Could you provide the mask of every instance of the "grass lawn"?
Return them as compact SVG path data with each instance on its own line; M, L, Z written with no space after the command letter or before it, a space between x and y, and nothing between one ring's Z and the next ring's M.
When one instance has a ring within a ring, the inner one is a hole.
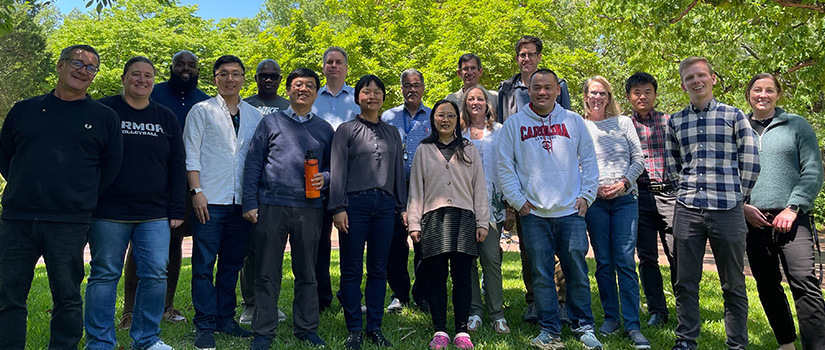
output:
M538 327L521 321L525 304L520 262L518 252L505 252L503 269L505 302L505 315L512 332L506 335L498 335L489 326L489 321L484 317L484 328L471 335L477 349L527 349L529 342L538 332ZM725 349L725 341L723 301L717 273L705 272L701 286L701 313L703 321L701 335L698 340L701 349ZM433 332L429 315L418 311L406 310L397 314L384 314L383 332L397 349L426 349ZM38 266L29 301L28 332L28 349L45 349L48 345L48 338L51 301L45 267ZM758 299L754 280L749 277L747 282L750 312L748 326L750 345L749 349L777 349L777 344ZM280 325L277 337L271 349L312 349L292 337L291 310L293 276L288 271L283 278L283 291L279 303L290 319ZM331 349L342 349L347 333L340 305L335 301L330 309L322 314L318 332ZM652 343L652 349L670 349L673 344L676 321L674 300L670 286L665 285L671 316L669 325L662 328L649 328L645 325L648 315L642 310L642 331ZM161 338L168 344L178 349L193 349L194 328L191 322L172 325L163 321ZM190 272L189 259L185 259L175 304L190 321L194 315L190 295ZM596 263L590 258L592 305L597 327L602 324L603 315L595 279L592 275ZM218 349L248 349L250 339L239 339L216 333ZM622 335L613 335L608 337L598 336L607 349L633 349L628 340ZM584 349L568 327L564 327L562 337L568 349ZM338 263L338 251L332 251L332 279L336 291L339 278ZM131 341L127 331L118 331L118 349L129 349ZM121 284L116 313L119 318L122 302L122 288ZM669 270L663 266L662 271L665 281L669 281ZM452 312L448 312L448 329L452 329ZM378 349L369 342L365 342L365 349ZM288 253L283 266L291 266ZM786 285L786 293L791 301L789 290Z

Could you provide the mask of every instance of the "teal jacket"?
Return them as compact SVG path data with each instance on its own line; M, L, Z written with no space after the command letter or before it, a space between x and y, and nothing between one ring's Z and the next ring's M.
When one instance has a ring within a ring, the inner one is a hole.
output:
M749 203L760 209L782 209L790 205L798 205L801 211L809 212L823 184L823 167L818 140L814 131L809 123L801 116L788 113L777 107L774 118L758 138L759 151L761 170L756 183L752 191ZM752 112L747 118L752 118Z

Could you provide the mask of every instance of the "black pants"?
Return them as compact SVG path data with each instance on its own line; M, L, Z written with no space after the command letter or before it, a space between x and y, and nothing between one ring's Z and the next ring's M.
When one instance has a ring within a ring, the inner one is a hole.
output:
M315 278L316 276L319 309L323 310L330 306L333 299L332 287L330 273L331 236L333 223L332 216L332 212L324 211L323 218L321 224L321 236L318 246L318 250L315 268ZM324 201L324 208L328 207L326 201Z
M301 338L317 330L319 323L319 315L315 269L316 257L320 235L320 226L323 209L317 208L297 208L263 205L259 209L259 220L254 230L256 264L257 270L255 285L255 310L252 322L252 329L256 335L274 336L278 321L278 300L281 288L284 249L288 239L291 247L292 270L294 275L293 326L293 333L296 337Z
M387 263L387 281L393 293L391 298L397 298L403 303L409 303L410 299L410 276L408 272L408 260L409 250L406 226L404 226L400 216L396 215L396 220ZM415 280L412 286L412 297L415 302L419 304L423 301L427 300L428 291L427 286L427 279L418 277L421 264L420 254L420 244L413 244L414 254L413 265Z
M54 305L51 313L49 349L76 349L83 334L83 302L80 290L80 286L85 274L83 258L83 249L87 241L89 224L20 220L0 220L0 349L26 349L27 299L31 286L37 261L42 256L45 262L48 279ZM32 310L40 313L46 310Z
M452 298L454 310L455 333L467 332L467 325L471 303L472 295L470 277L470 269L474 256L457 252L449 252L427 258L422 261L430 288L429 297L430 311L435 331L441 331L446 332L447 310L447 286L448 268L452 281Z
M784 234L774 232L770 227L756 228L748 225L747 244L747 252L751 269L756 282L761 303L779 344L791 343L797 338L792 313L781 283L782 279L781 264L794 298L800 329L802 349L825 349L825 305L819 281L815 274L814 248L811 231L811 222L808 215L800 213L790 232Z
M649 314L669 314L663 289L663 280L658 262L659 256L658 241L661 240L663 247L663 251L670 265L671 275L671 287L676 283L676 267L673 252L673 215L676 198L675 194L652 193L640 185L639 190L639 218L637 240L637 254L639 258L639 278L647 301Z

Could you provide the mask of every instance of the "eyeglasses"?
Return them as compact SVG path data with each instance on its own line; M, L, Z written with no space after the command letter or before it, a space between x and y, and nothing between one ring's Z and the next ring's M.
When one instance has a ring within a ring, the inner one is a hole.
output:
M589 91L588 94L591 97L605 97L609 94L605 91Z
M234 79L238 80L242 78L246 74L239 72L227 72L223 71L216 74L214 75L222 79L226 79L230 76Z
M310 90L316 90L317 86L315 84L299 82L293 82L290 86L294 89L299 89L306 88Z
M479 67L473 66L466 66L461 68L461 71L466 73L469 72L474 72L479 71Z
M520 53L516 56L520 59L525 59L527 58L534 59L537 57L538 53L536 52L532 52L528 53Z
M405 89L409 90L410 89L420 89L424 87L424 85L419 83L411 84L407 83L402 85L402 88Z
M280 79L281 75L276 73L259 73L258 75L257 73L257 78L263 81L270 80L274 81L278 81Z
M456 119L457 117L457 115L452 113L449 113L445 114L436 114L435 117L437 119Z
M91 75L96 75L99 70L97 66L89 64L89 65L83 64L85 63L80 60L74 59L64 59L64 61L69 61L70 67L71 67L76 70L79 70L85 67L86 72Z

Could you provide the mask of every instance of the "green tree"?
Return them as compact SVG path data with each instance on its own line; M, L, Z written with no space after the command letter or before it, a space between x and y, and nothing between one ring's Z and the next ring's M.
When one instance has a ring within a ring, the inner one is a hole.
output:
M43 34L43 28L36 22L37 8L26 4L18 4L13 6L12 23L13 30L0 35L0 63L0 75L14 78L5 80L0 91L0 118L4 118L13 105L19 100L43 93L49 89L46 79L54 70L53 62L51 53L46 51L46 41Z

